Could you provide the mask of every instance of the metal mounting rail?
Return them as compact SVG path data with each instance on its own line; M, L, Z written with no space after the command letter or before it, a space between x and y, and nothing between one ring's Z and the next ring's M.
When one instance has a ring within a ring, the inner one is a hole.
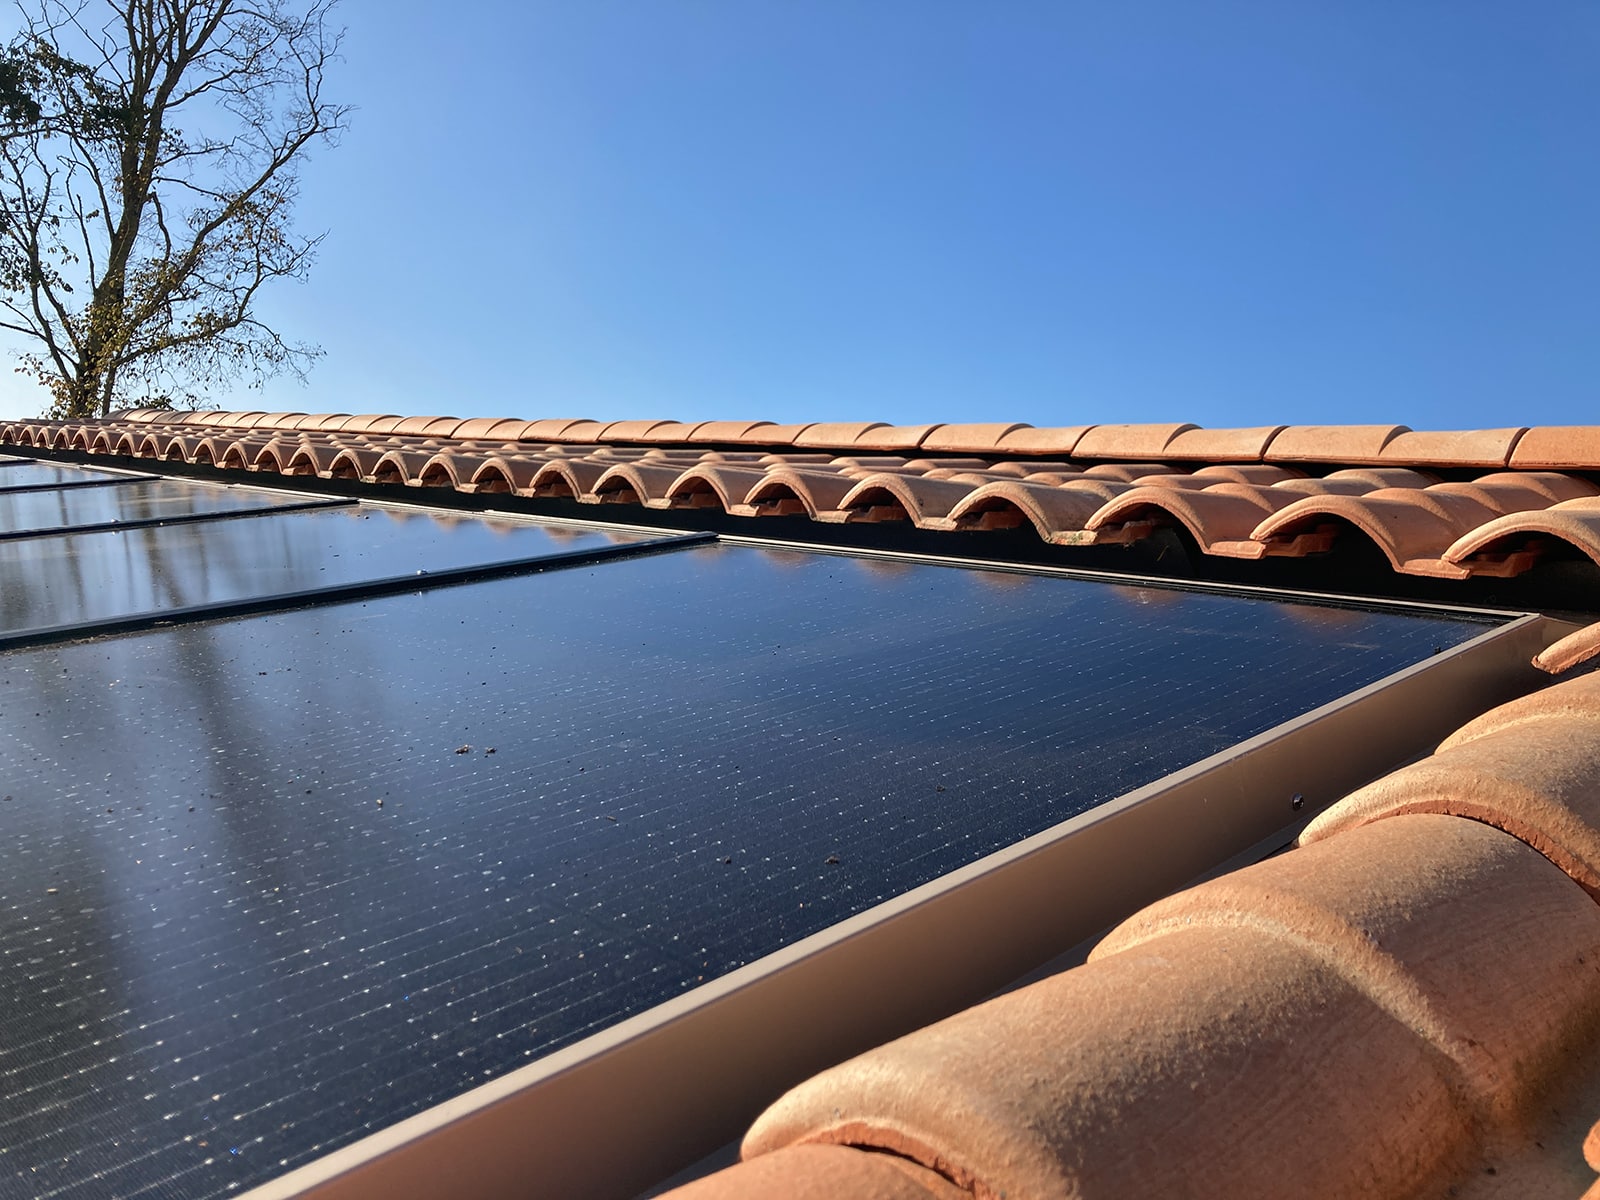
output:
M0 634L0 651L80 640L104 635L136 632L224 618L254 615L361 600L519 575L675 550L716 541L716 534L695 532L648 541L582 549L492 563L428 571L364 581L152 611L143 613Z

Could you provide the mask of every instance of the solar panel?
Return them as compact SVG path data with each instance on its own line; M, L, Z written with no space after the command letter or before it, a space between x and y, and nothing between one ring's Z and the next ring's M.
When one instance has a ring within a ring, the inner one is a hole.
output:
M0 1181L49 1197L209 1197L254 1184L532 1060L981 856L1483 632L1485 623L748 547L715 546L411 594L0 654L0 760L10 764L0 815L0 1006Z
M25 488L110 484L147 478L147 475L106 471L36 462L15 462L6 466L0 473L0 493Z
M265 512L245 519L95 532L64 532L56 536L0 543L0 636L33 631L399 576L421 577L445 570L563 553L575 549L649 541L649 535L516 520L491 520L442 512L365 504L358 507L284 513Z
M305 500L295 494L269 490L194 484L165 479L138 480L116 487L8 492L0 491L0 538L67 530L75 527L147 522L275 508ZM7 477L0 473L0 484Z

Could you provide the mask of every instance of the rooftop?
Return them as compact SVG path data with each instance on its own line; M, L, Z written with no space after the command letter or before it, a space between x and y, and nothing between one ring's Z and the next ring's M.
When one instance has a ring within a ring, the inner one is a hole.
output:
M14 772L0 898L17 922L0 946L30 1038L10 1053L5 1154L40 1195L203 1194L260 1183L262 1196L455 1193L510 1196L530 1169L567 1194L629 1195L743 1133L741 1165L712 1153L682 1196L1421 1195L1580 1197L1593 1184L1600 1042L1600 674L1586 673L1600 637L1572 619L1600 611L1600 428L1417 433L1400 427L958 426L699 424L134 411L103 422L21 422L0 428L0 553L13 580L0 620L0 714ZM495 1122L554 1133L509 1147Z

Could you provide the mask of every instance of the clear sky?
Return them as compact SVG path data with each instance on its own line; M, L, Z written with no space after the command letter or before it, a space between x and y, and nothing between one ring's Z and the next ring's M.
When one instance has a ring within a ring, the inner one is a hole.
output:
M1600 421L1600 6L1590 0L1474 3L1469 0L1102 0L1092 3L991 0L345 0L346 54L330 90L360 107L343 144L308 163L301 223L329 233L311 283L275 293L264 309L286 332L326 348L306 388L289 381L215 398L221 407L478 415L1075 423L1182 420L1213 426L1290 422L1401 422L1421 429ZM38 411L39 395L9 375L0 381L0 416Z

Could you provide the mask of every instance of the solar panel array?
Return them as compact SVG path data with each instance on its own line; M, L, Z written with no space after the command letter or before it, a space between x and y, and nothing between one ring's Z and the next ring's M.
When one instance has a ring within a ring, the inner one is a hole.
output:
M891 897L1485 631L1479 622L719 543L711 540L353 503L329 504L302 495L127 476L80 489L71 468L54 467L55 493L6 493L18 463L0 472L0 705L0 1194L51 1197L210 1197L249 1187L595 1032Z

